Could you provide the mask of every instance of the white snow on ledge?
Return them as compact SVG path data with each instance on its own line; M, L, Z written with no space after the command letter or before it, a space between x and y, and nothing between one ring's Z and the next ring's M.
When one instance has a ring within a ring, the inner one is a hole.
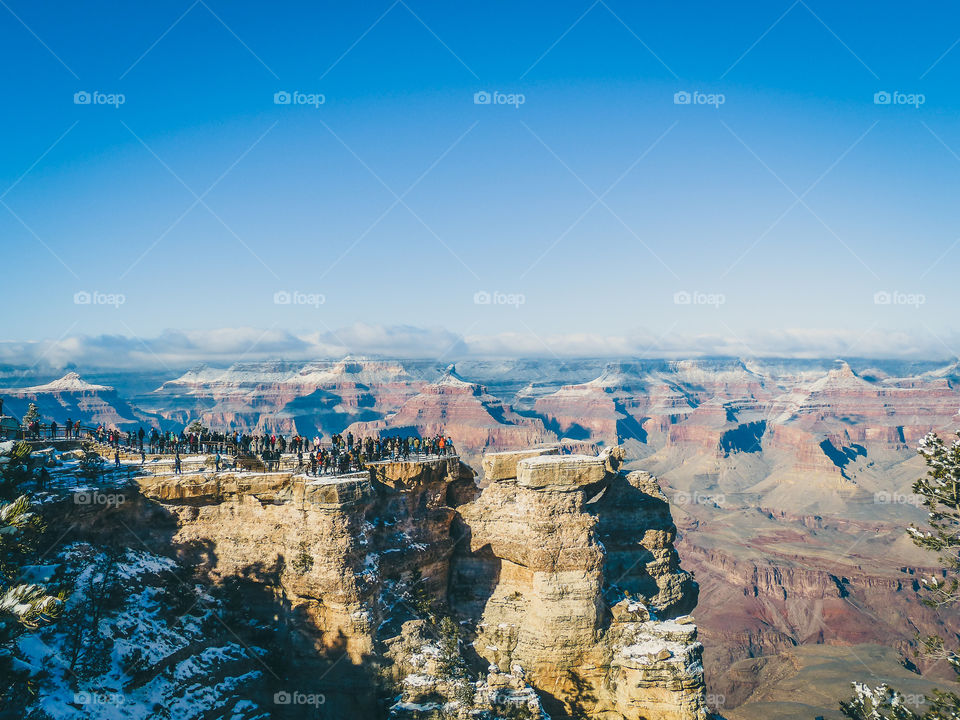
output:
M692 624L683 624L668 620L666 621L650 621L638 625L632 639L632 643L621 648L618 652L619 657L644 665L660 662L683 666L690 664L693 659L692 655L701 649L702 645L695 640L696 627ZM671 656L663 659L656 658L666 650Z

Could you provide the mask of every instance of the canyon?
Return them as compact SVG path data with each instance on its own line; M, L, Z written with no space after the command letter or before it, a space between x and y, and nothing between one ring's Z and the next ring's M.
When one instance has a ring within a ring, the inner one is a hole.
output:
M897 654L911 656L917 632L957 632L956 620L937 616L918 603L917 582L935 563L907 540L904 528L925 518L910 486L925 470L915 451L917 440L931 430L947 436L960 428L960 369L958 363L757 359L637 360L463 360L455 364L425 361L349 358L308 363L246 363L227 368L198 368L167 379L150 389L134 388L101 372L96 382L110 384L134 412L174 428L198 417L211 427L330 434L351 427L355 433L448 434L469 466L480 467L481 455L558 442L579 452L621 446L625 453L623 471L657 477L678 529L674 548L701 588L697 615L710 707L729 717L748 717L757 703L781 717L837 716L833 699L812 694L798 705L785 702L775 689L804 673L813 651L829 653L830 666L850 680L902 679ZM535 587L514 567L518 561L541 562L524 556L515 523L477 521L470 534L480 542L469 559L450 563L450 572L504 573L521 587ZM478 476L486 518L511 505L493 465ZM517 640L520 657L531 657L518 638L488 637L480 641L501 651ZM469 516L480 500L470 499L459 514ZM598 559L588 554L577 562L592 569ZM591 680L573 679L592 694ZM37 377L30 385L36 386L57 378ZM508 597L494 604L507 613ZM593 505L609 502L610 490Z
M698 586L680 566L669 504L652 475L622 470L623 450L614 446L597 455L574 454L561 444L484 456L487 486L479 489L475 471L455 457L371 463L365 472L317 478L297 474L199 470L184 476L171 474L167 464L149 462L131 478L100 481L100 494L122 493L123 500L100 506L68 500L86 488L69 485L75 478L54 455L44 456L57 477L45 495L46 515L68 527L60 550L42 570L50 582L71 571L75 591L67 606L73 622L50 626L20 644L21 662L38 667L56 657L66 668L37 674L41 697L55 717L73 717L70 707L104 697L121 697L125 717L202 718L215 711L246 720L303 716L440 720L444 718L595 718L708 720L701 645L692 615L698 600ZM75 632L83 634L85 652L67 666Z

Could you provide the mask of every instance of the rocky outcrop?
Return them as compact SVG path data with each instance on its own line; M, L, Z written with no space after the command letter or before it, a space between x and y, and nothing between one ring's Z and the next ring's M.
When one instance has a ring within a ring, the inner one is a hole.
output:
M113 387L85 382L76 372L70 372L60 378L41 385L20 388L0 389L0 395L4 400L4 412L22 418L31 403L36 404L43 422L55 421L62 427L67 419L82 422L86 427L102 424L107 427L134 428L139 424L156 425L158 420L131 406Z
M503 672L495 665L490 665L474 682L464 675L462 660L451 655L458 649L455 626L449 618L439 631L421 619L404 623L399 637L389 641L386 655L396 666L399 683L399 696L389 709L389 720L498 720L503 717L548 720L536 691L526 682L522 668L516 664L509 672Z
M200 473L193 477L165 475L140 478L140 490L176 516L178 529L173 542L186 547L213 547L207 558L213 578L256 577L258 583L269 588L283 612L276 617L289 634L294 655L292 686L325 694L330 712L359 713L375 718L379 694L375 680L382 641L394 624L408 618L416 597L426 596L441 604L445 601L453 540L449 532L454 512L447 504L447 492L464 482L472 486L474 473L454 457L411 463L374 464L367 473L318 479L287 473ZM328 672L319 689L317 678Z
M325 694L325 711L340 716L411 718L458 717L495 718L522 708L529 718L543 715L626 719L703 720L706 716L700 642L688 613L696 603L697 586L678 566L670 509L654 478L643 472L621 474L619 449L596 456L558 454L556 447L490 457L485 463L489 485L481 492L475 484L474 472L455 457L405 462L372 463L364 474L317 479L288 473L197 472L194 476L151 475L137 480L142 494L176 518L175 545L198 552L215 579L246 578L256 582L270 600L261 612L271 612L289 640L290 686Z
M464 540L454 559L451 602L458 615L476 620L473 649L481 658L505 672L517 664L525 670L528 682L542 693L547 710L560 716L685 719L704 718L702 666L695 628L685 615L696 603L696 585L679 567L672 543L675 532L666 502L652 478L644 473L619 474L619 455L615 452L598 457L559 455L519 458L512 477L507 477L498 458L499 471L477 500L459 508Z
M559 455L559 447L553 446L551 447L514 451L507 451L487 453L483 456L482 463L483 476L486 481L508 480L517 477L517 465L520 460L532 457L538 457L544 455Z

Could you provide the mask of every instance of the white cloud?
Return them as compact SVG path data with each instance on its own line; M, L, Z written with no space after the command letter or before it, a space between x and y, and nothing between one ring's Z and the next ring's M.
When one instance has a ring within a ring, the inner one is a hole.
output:
M110 368L181 368L202 362L221 363L275 359L299 360L340 358L348 354L453 360L469 357L678 357L715 356L816 358L853 357L936 359L957 357L951 348L960 346L960 339L955 332L941 337L925 331L901 332L872 329L866 332L810 329L787 329L746 333L685 334L670 332L661 336L641 329L613 335L594 333L537 334L509 332L465 337L445 329L359 324L299 336L282 329L226 328L210 330L168 330L153 338L138 338L118 335L72 336L57 340L0 342L0 363L56 369L69 365Z
M644 330L637 330L619 335L576 333L538 335L511 333L466 337L466 343L471 354L487 356L523 356L599 357L612 356L673 357L712 356L810 358L859 357L928 359L953 358L960 354L951 351L950 346L960 348L960 339L955 335L942 338L927 332L908 333L880 330L856 331L809 329L784 329L775 331L760 331L741 334L686 334L673 332L657 335Z
M386 326L360 323L332 331L319 332L304 339L319 348L339 348L340 352L333 355L358 354L367 354L402 357L435 358L453 356L462 356L469 353L469 349L460 335L441 328L422 328L411 326Z

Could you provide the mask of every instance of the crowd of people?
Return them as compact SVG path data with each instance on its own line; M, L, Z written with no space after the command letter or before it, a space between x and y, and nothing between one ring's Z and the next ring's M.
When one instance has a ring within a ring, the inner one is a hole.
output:
M332 437L329 449L321 445L307 451L306 464L304 460L304 452L296 449L297 467L312 475L348 472L352 470L364 470L367 463L387 460L408 460L412 455L416 457L451 455L455 454L455 448L450 437L439 435L429 438L421 438L417 436L408 436L370 437L356 438L349 432L344 436L337 434Z
M135 431L123 431L100 424L94 428L82 427L80 423L68 418L62 427L54 421L42 427L38 419L25 426L29 435L39 440L48 428L50 438L57 438L61 429L66 440L92 436L100 443L108 445L113 449L114 463L119 467L121 449L139 453L143 464L147 453L174 455L175 474L182 473L181 454L207 454L215 456L215 467L219 471L224 456L233 456L239 460L257 458L267 470L278 470L282 465L315 476L363 470L371 462L450 455L456 452L451 438L442 434L424 438L413 435L400 435L355 437L352 432L333 435L329 441L322 441L320 434L311 439L298 433L290 437L275 433L220 432L203 428L195 432L188 428L179 432L139 428Z
M452 438L440 434L425 438L417 436L378 436L355 437L352 432L334 435L325 443L318 434L312 440L297 433L289 438L281 434L246 434L238 431L227 433L205 430L198 432L161 432L154 428L148 434L142 427L135 431L124 432L101 426L93 432L98 441L114 448L118 462L120 448L139 451L143 462L146 453L174 455L175 473L181 473L180 454L215 454L215 466L219 471L223 455L258 457L267 470L279 470L286 454L288 464L297 470L315 476L363 470L369 462L451 455L456 454Z

